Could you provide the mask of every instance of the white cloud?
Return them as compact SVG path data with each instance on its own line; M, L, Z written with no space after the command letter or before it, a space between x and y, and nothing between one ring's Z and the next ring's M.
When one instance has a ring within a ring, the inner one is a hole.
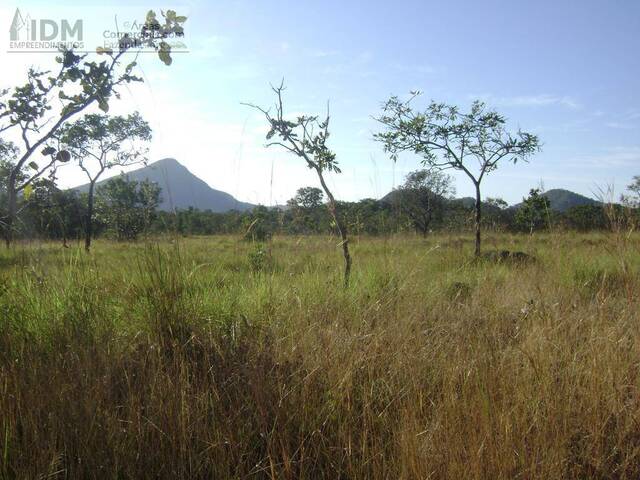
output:
M601 153L582 155L574 158L565 163L564 166L581 167L589 166L593 167L610 168L640 167L640 146L619 146L607 149Z
M482 94L478 95L469 95L468 99L480 99L493 106L506 107L533 107L556 106L561 106L573 109L581 108L581 106L576 100L569 96L561 96L546 94L531 95L509 96L503 97L490 94Z

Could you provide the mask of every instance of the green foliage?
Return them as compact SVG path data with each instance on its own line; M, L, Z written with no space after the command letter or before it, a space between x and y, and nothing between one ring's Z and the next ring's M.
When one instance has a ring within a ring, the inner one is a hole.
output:
M297 190L296 196L288 201L287 205L289 209L287 212L291 224L288 230L292 233L316 233L326 231L329 220L326 207L322 204L324 195L321 189L313 187L303 187Z
M295 197L288 202L291 205L307 209L313 209L321 207L324 195L321 189L314 187L303 187L298 189Z
M429 232L433 220L441 222L443 217L446 202L454 193L453 178L436 170L421 169L411 172L406 176L404 184L393 193L393 202L410 220L415 230L424 236Z
M498 198L488 197L485 199L485 203L490 206L492 206L501 210L508 208L508 204L504 199L497 197Z
M516 213L515 218L516 225L521 229L532 233L537 230L550 228L550 204L548 199L542 194L540 189L531 189L528 197L524 199L522 204Z
M82 169L89 169L84 163L93 159L100 167L106 169L116 166L126 166L144 160L145 150L136 145L136 142L149 142L151 138L151 130L149 124L142 118L138 112L125 116L110 116L102 114L88 114L75 122L66 124L56 134L56 138L78 161Z
M144 46L152 47L158 50L160 58L165 64L171 63L170 50L166 48L165 38L169 35L183 35L183 23L187 19L170 10L163 14L164 23L158 21L153 10L147 14L147 21L135 39L125 34L120 41L118 51L102 48L97 49L95 54L77 54L72 50L61 48L55 59L57 66L54 72L28 69L26 84L0 91L0 132L16 132L23 142L22 150L17 154L12 173L7 180L7 191L8 201L6 235L7 245L12 239L17 208L18 194L57 164L69 161L69 156L50 144L63 126L71 119L95 103L104 113L108 112L111 98L119 96L119 88L142 79L131 73L137 62L133 61L121 69L121 61L128 52L137 51ZM24 171L24 166L30 166L30 171L23 182L16 181L16 174ZM48 113L52 112L54 105L56 114L51 117Z
M250 215L245 218L244 222L246 226L246 230L244 236L245 240L260 242L269 241L278 228L278 223L277 210L271 209L265 206L259 205L252 210Z
M601 205L578 205L567 210L564 215L564 220L568 228L580 231L601 230L607 229L609 226L607 216L604 207Z
M501 159L509 160L515 163L520 160L525 160L541 148L538 136L519 130L514 134L507 131L505 117L487 108L483 102L477 101L473 102L470 111L464 114L459 111L458 107L432 101L423 112L414 110L410 103L420 94L413 91L409 101L401 101L397 96L393 96L383 104L383 113L377 119L384 131L375 134L374 138L382 143L394 162L401 152L411 152L421 157L423 165L437 169L447 169L452 168L463 172L473 183L476 194L475 217L476 240L475 255L480 255L481 241L481 183L485 176L497 169Z
M628 196L624 196L623 199L624 202L633 208L640 209L640 175L635 175L633 179L632 183L627 186L627 188L630 193Z
M260 243L256 243L254 249L248 253L248 260L251 271L255 273L260 273L269 270L272 266L272 260L271 255L267 248L264 244Z
M348 288L352 262L349 250L349 239L346 225L342 220L337 210L337 203L334 196L327 185L324 174L328 172L340 173L335 153L331 151L327 145L329 135L329 124L330 118L328 104L326 117L322 121L316 116L299 116L294 122L284 118L283 99L284 82L278 87L271 87L276 96L275 117L269 111L254 105L249 105L261 112L265 116L270 128L266 136L267 140L276 139L267 144L267 147L276 145L304 160L309 168L315 170L319 181L328 199L327 207L332 218L334 226L341 238L340 246L342 250L345 265L344 274L344 286Z
M126 180L126 176L122 175L109 181L97 190L97 218L114 234L118 240L134 240L142 233L147 231L154 218L157 207L160 201L160 194L161 190L157 185L147 181L139 182Z
M520 130L513 135L505 130L506 119L495 111L489 110L483 102L475 101L468 113L464 114L460 112L458 107L432 101L424 111L419 112L414 110L410 103L419 95L415 92L407 102L393 96L383 104L383 114L377 118L385 130L374 135L375 139L383 143L385 149L395 161L401 152L408 151L420 155L424 164L437 168L453 168L461 170L478 182L485 173L489 173L497 168L499 161L506 158L514 162L524 159L539 149L540 143L536 136ZM479 161L480 167L478 177L470 173L468 162L473 160Z

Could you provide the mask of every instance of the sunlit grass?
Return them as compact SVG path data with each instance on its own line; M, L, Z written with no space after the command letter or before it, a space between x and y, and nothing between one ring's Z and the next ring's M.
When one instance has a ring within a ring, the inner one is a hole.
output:
M526 265L472 261L472 239L462 236L356 238L353 243L354 270L350 289L342 289L341 260L335 237L279 237L262 247L233 237L161 239L148 243L122 244L97 241L90 256L78 246L66 250L55 244L28 244L0 254L0 478L620 478L637 478L640 471L640 370L640 238L604 235L549 234L536 236L488 235L485 249L523 250L538 260Z

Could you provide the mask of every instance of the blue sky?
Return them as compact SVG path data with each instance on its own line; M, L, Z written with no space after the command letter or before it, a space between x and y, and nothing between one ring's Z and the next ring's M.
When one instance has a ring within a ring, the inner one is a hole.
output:
M379 113L381 102L393 94L404 95L415 88L424 92L424 102L431 98L465 107L478 97L507 116L511 126L539 134L545 146L528 164L506 165L487 178L482 195L501 197L514 204L533 187L566 188L591 196L598 186L614 183L619 194L640 170L640 1L538 1L534 2L494 1L326 1L322 2L237 0L137 6L122 2L84 2L80 10L70 1L53 7L45 2L20 2L20 8L35 17L80 16L90 25L111 24L109 12L146 10L166 6L186 15L188 53L176 54L172 67L165 67L152 55L145 55L140 63L146 82L125 92L113 111L122 114L137 108L151 122L155 132L150 154L152 160L172 155L212 186L247 201L268 204L285 202L299 187L318 183L310 171L298 160L276 149L264 149L264 120L239 102L247 101L268 106L272 100L269 83L287 82L286 107L291 113L322 113L330 99L332 118L332 144L344 172L330 179L338 197L347 200L381 196L401 182L404 175L420 166L418 157L406 155L393 164L371 137L378 127L371 117ZM50 54L8 54L2 48L2 61L11 66L3 81L14 82L29 64L51 65ZM455 174L458 196L470 195L473 189L465 177ZM81 174L69 167L62 175L63 184L82 183ZM16 5L5 4L0 12L7 27Z

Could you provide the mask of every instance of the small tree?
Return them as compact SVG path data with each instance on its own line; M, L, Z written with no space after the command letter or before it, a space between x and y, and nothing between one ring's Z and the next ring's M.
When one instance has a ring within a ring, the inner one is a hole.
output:
M401 152L409 151L421 156L424 165L442 170L453 169L464 172L472 182L475 188L475 256L481 255L481 184L485 176L497 169L501 160L508 159L515 163L519 160L525 160L541 147L538 137L532 134L520 131L514 134L508 133L505 128L506 118L494 111L487 109L484 103L477 101L473 103L469 112L465 114L459 112L458 107L432 101L424 111L420 112L414 110L411 103L419 93L415 91L408 101L402 101L394 95L383 106L383 114L376 119L384 126L384 131L373 135L375 139L383 143L385 151L389 153L394 161ZM475 167L470 163L475 160Z
M67 241L70 236L77 236L82 230L82 221L84 209L81 201L76 191L72 190L62 190L57 187L55 175L41 179L34 183L33 191L26 190L31 193L27 196L25 192L25 203L21 217L26 217L25 222L30 222L35 231L46 238L52 238L61 239L64 247L68 247Z
M504 210L508 208L508 203L503 199L499 197L488 197L485 199L485 203L495 208L500 210Z
M633 179L632 183L627 186L628 191L631 192L629 196L623 196L622 199L623 203L627 204L633 208L640 208L640 175L635 175Z
M90 250L93 232L94 198L96 184L104 172L112 168L129 166L147 161L146 155L147 149L142 147L138 142L148 142L151 138L151 130L148 123L136 112L132 115L111 117L101 114L90 114L62 128L58 135L59 142L77 159L79 166L88 178L89 182L85 220L85 248L87 252Z
M277 210L269 208L263 205L256 205L244 219L244 238L247 240L262 242L270 240L278 227L278 214Z
M97 217L114 232L118 240L134 240L149 227L160 201L160 187L156 184L147 180L140 182L127 180L123 174L108 181L97 189L96 201L97 205Z
M416 231L426 236L434 219L441 218L446 201L455 191L452 182L453 178L437 170L422 169L411 172L406 176L404 184L396 190L395 197L401 210L410 220Z
M531 235L535 230L549 226L549 218L550 204L549 199L542 195L540 189L531 189L528 197L523 199L523 203L516 213L515 218L516 225L523 230L528 230Z
M5 238L7 246L11 245L17 209L18 196L57 163L69 161L69 154L63 150L58 151L50 145L46 146L65 123L94 104L106 113L109 108L109 101L114 96L118 97L118 87L143 80L132 73L137 64L135 58L121 69L121 62L128 51L139 52L142 47L149 46L156 50L161 61L167 65L171 64L171 49L165 40L170 35L183 36L183 27L186 17L178 16L174 10L163 12L164 22L160 23L153 11L148 11L145 22L136 38L125 35L120 38L118 51L98 46L95 59L88 55L77 55L71 50L62 49L56 59L58 66L56 72L29 69L26 83L11 90L5 89L0 91L0 134L16 131L22 143L22 147L7 178L7 208ZM27 168L28 172L23 180L18 178Z
M572 207L562 214L562 218L568 227L581 231L602 230L609 228L609 224L604 206L600 204L587 204Z
M260 111L265 116L270 128L266 137L269 142L266 146L278 146L304 160L309 168L315 171L328 200L327 206L340 236L345 266L344 273L344 283L346 288L349 284L350 274L352 261L349 250L349 241L346 227L339 217L335 197L328 187L325 180L325 172L341 173L335 153L330 150L326 143L329 137L329 126L330 116L328 110L326 117L321 121L318 116L309 116L303 115L291 120L287 120L284 115L282 94L284 87L282 82L279 87L271 87L276 96L275 113L252 104L245 104ZM276 140L272 140L275 136Z
M303 187L298 189L294 198L290 199L287 203L291 210L294 228L296 231L309 232L316 232L320 231L322 220L320 217L320 209L322 205L324 194L321 189L314 187Z

